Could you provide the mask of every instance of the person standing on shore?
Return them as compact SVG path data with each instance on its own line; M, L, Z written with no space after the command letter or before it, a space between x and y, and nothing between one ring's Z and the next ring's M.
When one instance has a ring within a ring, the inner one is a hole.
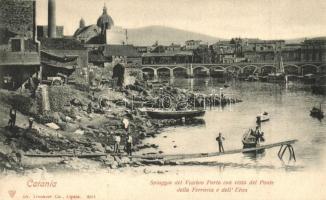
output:
M8 126L11 128L13 128L15 126L16 120L16 109L12 108L10 109L9 118L10 118L8 122Z
M114 153L119 153L119 150L121 138L117 133L114 138Z
M222 135L222 133L219 133L219 135L216 139L217 142L218 140L219 152L220 152L224 153L223 140L225 140L225 139Z
M32 130L34 119L35 118L30 117L29 120L29 128L27 129Z
M128 156L132 156L132 151L133 139L131 135L129 134L127 134L126 143L126 148L127 154Z

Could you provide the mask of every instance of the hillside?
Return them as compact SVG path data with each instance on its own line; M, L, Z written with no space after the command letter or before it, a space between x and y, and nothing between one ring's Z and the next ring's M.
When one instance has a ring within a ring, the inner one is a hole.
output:
M128 29L128 42L129 44L133 44L139 46L144 46L153 45L157 40L159 44L166 45L168 45L172 43L179 44L184 44L185 41L193 39L194 40L201 40L210 44L218 41L219 40L223 40L223 39L210 36L207 35L184 30L167 27L161 26L149 26L145 27L132 29Z

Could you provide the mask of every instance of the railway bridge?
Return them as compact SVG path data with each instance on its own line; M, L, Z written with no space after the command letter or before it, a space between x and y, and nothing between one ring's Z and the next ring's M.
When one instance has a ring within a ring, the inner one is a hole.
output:
M144 73L148 74L149 78L154 80L161 77L170 77L170 78L186 76L188 77L209 76L217 76L221 75L225 73L231 73L247 75L255 74L264 75L277 71L278 66L273 63L247 63L233 63L225 64L227 63L208 64L196 63L174 64L150 64L142 65L141 68ZM283 64L285 73L288 75L302 76L307 74L311 74L326 73L326 63L316 62L286 62Z

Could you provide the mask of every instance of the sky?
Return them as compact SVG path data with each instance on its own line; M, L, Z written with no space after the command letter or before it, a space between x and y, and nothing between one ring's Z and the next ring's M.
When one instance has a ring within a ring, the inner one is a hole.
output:
M136 28L154 25L161 25L191 31L205 34L216 37L228 39L234 37L242 37L268 39L285 39L307 37L326 36L326 0L56 0L57 13L57 25L63 25L65 30L65 35L72 35L78 27L80 18L84 18L86 25L95 24L102 11L104 4L107 6L109 15L113 18L115 25L125 28ZM42 25L47 25L47 0L37 0L37 24Z

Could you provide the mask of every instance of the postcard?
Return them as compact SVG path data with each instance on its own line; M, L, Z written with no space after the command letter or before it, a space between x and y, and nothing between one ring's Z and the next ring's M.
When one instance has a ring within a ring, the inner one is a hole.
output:
M0 0L0 200L123 200L172 199L281 200L322 200L326 198L326 124L324 116L326 91L326 2L322 0L302 1L286 0L141 0Z

